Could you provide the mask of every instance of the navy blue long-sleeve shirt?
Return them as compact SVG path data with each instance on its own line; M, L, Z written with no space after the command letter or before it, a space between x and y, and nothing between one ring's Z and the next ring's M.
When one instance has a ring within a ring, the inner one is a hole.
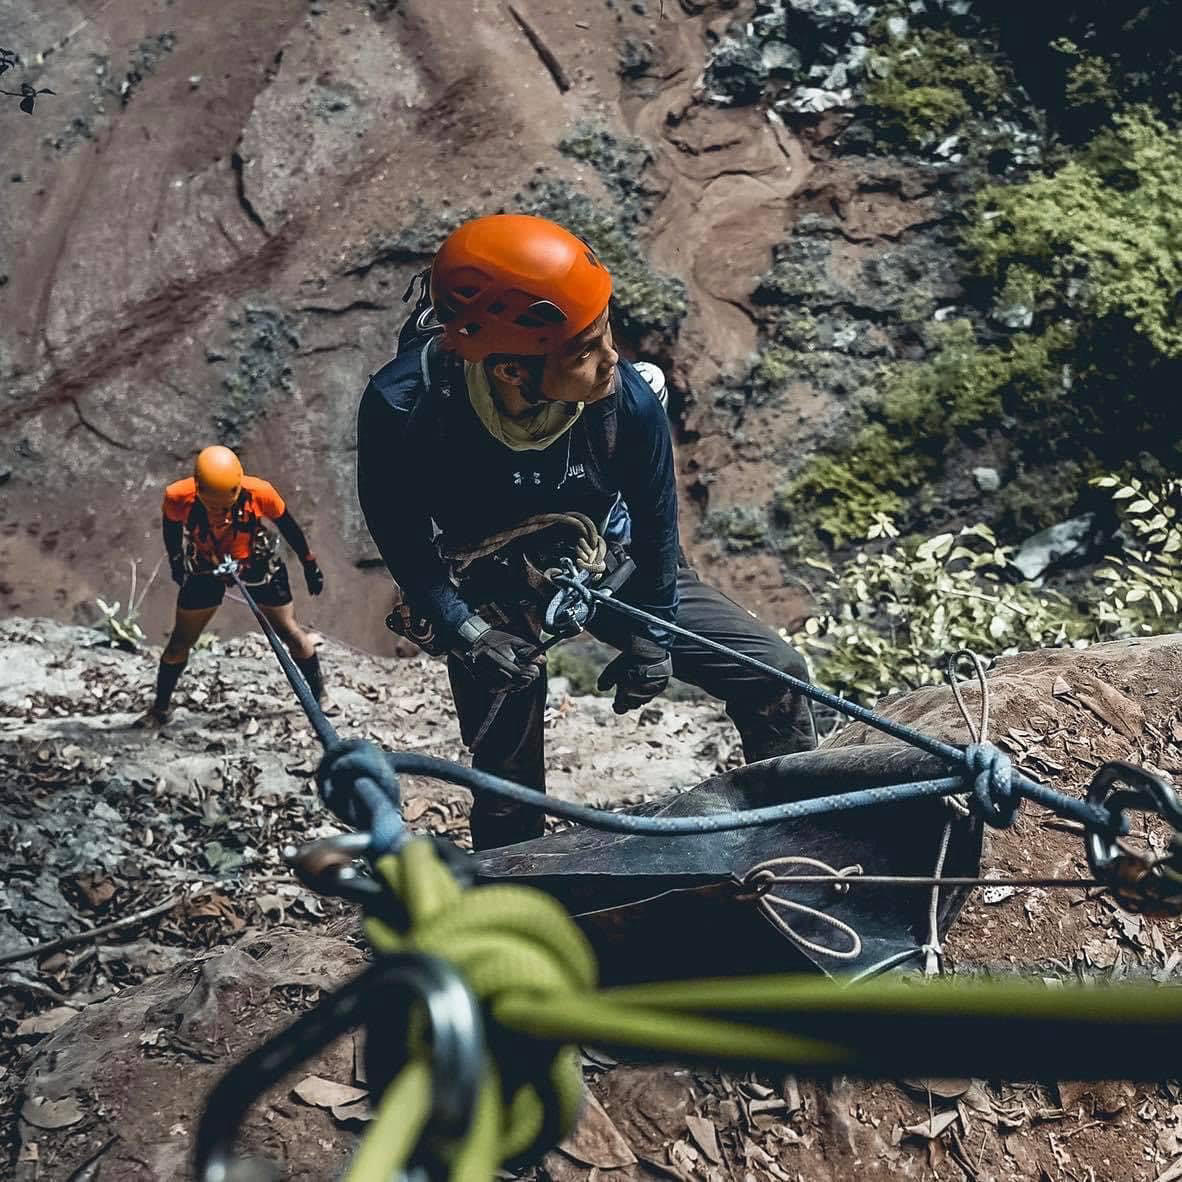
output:
M619 361L617 387L613 395L587 406L573 425L544 450L513 451L488 433L470 405L461 367L445 355L431 358L432 389L428 392L421 347L416 344L371 376L358 412L358 492L363 515L384 562L410 602L449 640L475 609L461 598L433 541L436 525L451 546L477 541L539 513L577 510L605 528L605 536L626 540L637 569L620 594L624 600L672 622L677 606L678 527L672 444L664 410L645 381L627 361ZM638 624L635 630L667 644L668 634Z

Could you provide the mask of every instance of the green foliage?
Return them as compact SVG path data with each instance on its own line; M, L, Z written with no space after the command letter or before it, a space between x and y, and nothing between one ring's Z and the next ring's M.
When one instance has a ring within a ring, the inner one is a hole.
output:
M1121 322L1165 358L1182 358L1182 324L1176 315L1175 296L1182 287L1182 210L1176 198L1182 183L1182 135L1144 110L1116 118L1113 129L1103 132L1052 175L1036 177L1025 184L989 187L979 198L981 216L965 233L976 270L999 286L1018 284L1033 294L1046 321L1068 316L1089 320Z
M1137 479L1125 481L1110 475L1092 481L1095 486L1114 489L1112 496L1126 537L1121 554L1111 556L1108 564L1095 573L1102 589L1094 610L1100 627L1113 637L1138 635L1182 626L1182 565L1178 564L1182 548L1182 480L1170 480L1154 488Z
M1120 553L1111 555L1073 603L1058 592L1015 581L1007 571L1013 553L983 524L919 542L895 542L898 532L889 516L876 515L866 536L888 547L876 553L860 552L837 573L828 563L809 561L831 576L819 597L820 609L791 640L813 655L818 681L848 697L870 703L885 693L940 681L945 655L963 647L990 654L1138 636L1182 628L1182 479L1156 484L1108 475L1093 480L1095 487L1110 488L1125 539Z
M871 702L887 692L932 684L943 679L941 664L947 654L963 647L986 653L1070 644L1085 637L1087 629L1067 600L1053 592L1005 581L1003 574L1012 554L983 524L943 534L919 543L898 544L877 554L862 552L833 577L824 590L821 609L791 641L812 654L818 682L856 700ZM888 520L871 526L879 536L890 536L894 531Z
M635 200L643 205L654 197L655 192L644 180L644 172L654 156L650 147L638 137L617 137L604 125L595 121L582 120L559 143L559 149L564 155L591 164L616 199L624 202Z
M905 455L898 442L890 438L884 425L875 422L859 429L853 436L848 450L840 454L815 453L796 476L776 489L773 495L773 510L780 523L791 527L798 535L805 527L816 531L835 547L862 536L876 514L896 515L903 510L902 493L917 484L922 474L922 463L917 455Z
M1012 81L979 40L969 41L943 29L918 31L901 43L880 49L872 64L879 75L867 86L866 99L880 137L889 143L924 146L948 136L977 114L992 115L1005 109Z
M1050 43L1050 49L1063 56L1067 61L1063 85L1063 100L1066 107L1080 109L1113 110L1121 105L1120 95L1114 83L1113 70L1109 62L1099 56L1087 52L1068 37L1059 37Z
M710 511L704 523L705 530L720 538L730 552L740 552L760 548L768 541L768 525L765 512L761 509L744 506L734 506L725 509Z

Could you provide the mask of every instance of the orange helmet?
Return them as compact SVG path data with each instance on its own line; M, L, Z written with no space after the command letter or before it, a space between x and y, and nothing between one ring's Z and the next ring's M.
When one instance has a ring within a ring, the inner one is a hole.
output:
M226 446L214 445L203 449L197 456L194 472L198 495L203 502L215 507L224 508L231 506L235 503L240 492L243 478L243 468L236 454Z
M612 291L611 276L587 244L556 223L533 215L499 214L472 219L452 232L437 251L431 271L430 292L435 315L444 326L444 344L472 363L494 354L540 356L551 352L586 329L605 310Z

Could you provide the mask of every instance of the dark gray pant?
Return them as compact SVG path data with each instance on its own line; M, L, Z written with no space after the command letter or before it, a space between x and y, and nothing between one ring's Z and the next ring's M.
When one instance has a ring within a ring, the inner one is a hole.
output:
M674 676L722 700L741 737L745 759L750 762L812 748L816 744L806 701L796 692L756 670L676 636L671 649ZM809 679L804 660L774 632L718 590L702 582L691 568L682 566L678 575L678 624L803 680ZM527 690L508 695L473 756L472 766L545 792L544 739L545 673ZM471 813L471 831L474 849L481 850L512 844L542 835L544 817L537 811L488 794L477 794ZM489 713L494 694L476 679L464 664L452 656L447 667L464 743L470 744ZM587 631L620 649L631 631L627 618L600 607Z

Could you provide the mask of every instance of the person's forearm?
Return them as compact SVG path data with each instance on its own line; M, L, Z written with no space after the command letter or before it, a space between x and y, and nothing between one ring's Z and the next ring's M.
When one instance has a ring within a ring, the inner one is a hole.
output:
M276 520L276 525L283 537L302 562L309 560L312 556L308 542L302 530L289 511L285 511L281 517Z

